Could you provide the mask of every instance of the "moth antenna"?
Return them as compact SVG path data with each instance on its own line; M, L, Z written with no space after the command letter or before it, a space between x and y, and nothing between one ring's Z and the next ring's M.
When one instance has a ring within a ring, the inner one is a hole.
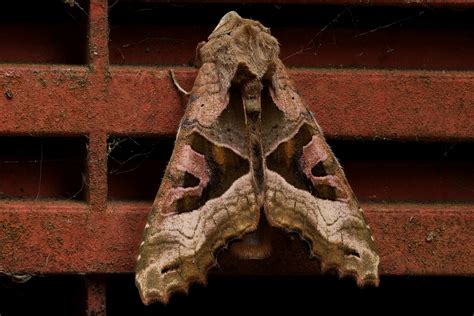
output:
M187 91L183 88L181 87L176 78L174 71L171 69L170 68L169 72L174 85L178 90L178 91L187 96L189 96L191 93Z

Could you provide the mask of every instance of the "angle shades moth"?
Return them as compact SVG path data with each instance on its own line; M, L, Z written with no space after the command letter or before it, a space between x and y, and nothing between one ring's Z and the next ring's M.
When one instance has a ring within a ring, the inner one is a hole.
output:
M136 284L144 303L160 302L167 303L172 292L187 292L191 282L206 283L206 272L216 263L215 254L231 240L241 238L257 229L262 215L272 227L297 233L310 244L310 254L319 258L323 271L329 268L336 269L340 275L352 275L360 286L369 283L378 284L378 269L379 259L369 226L338 162L329 148L315 119L302 100L279 58L279 44L267 28L257 21L241 18L236 12L229 12L221 20L206 42L199 45L197 51L200 66L185 113L180 124L174 149L145 228L136 270Z

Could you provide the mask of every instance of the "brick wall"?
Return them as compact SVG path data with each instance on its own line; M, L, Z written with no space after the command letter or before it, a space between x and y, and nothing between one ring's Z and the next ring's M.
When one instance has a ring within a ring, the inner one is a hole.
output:
M223 4L218 1L192 1L167 4L156 1L121 1L91 0L77 2L71 6L60 1L9 3L0 14L0 262L0 271L10 274L85 274L89 312L105 312L105 274L133 272L137 251L145 221L172 148L174 135L186 102L172 85L167 71L172 68L185 88L190 89L196 73L192 65L196 44L205 39L221 16L230 9L237 10L242 16L256 18L270 27L282 46L282 57L304 98L310 106L346 171L349 180L365 211L380 251L382 275L474 275L472 260L474 252L474 161L472 151L474 135L474 49L471 1L430 1L378 0L367 6L359 6L359 1L249 1L245 4ZM224 257L220 275L281 274L283 262L285 274L318 274L318 266L307 258L299 243L281 238L278 259L259 265L247 262L236 265Z

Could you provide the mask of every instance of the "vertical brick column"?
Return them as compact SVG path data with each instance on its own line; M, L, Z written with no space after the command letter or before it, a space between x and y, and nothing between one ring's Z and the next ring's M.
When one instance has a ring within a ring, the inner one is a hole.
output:
M91 104L84 104L85 107L94 105L95 110L107 106L106 99L106 93L109 75L109 58L108 45L109 35L108 12L108 0L90 0L88 34L88 64L90 72L90 95L95 97L90 99ZM107 134L102 125L98 120L96 124L91 124L92 128L89 133L88 160L87 158L88 172L88 199L92 212L104 212L107 204ZM87 303L87 310L86 315L91 316L106 316L106 292L105 277L98 275L91 275L86 277ZM91 112L90 118L93 122L97 113Z
M109 57L108 46L109 35L108 12L108 0L90 0L89 18L88 41L88 62L94 73L103 73L108 72Z
M84 104L85 107L90 106L97 110L110 105L107 104L106 93L109 74L109 59L108 44L109 36L108 13L108 0L90 0L89 17L88 42L88 62L90 70L90 96L90 104ZM96 124L91 124L92 128L89 133L88 178L89 189L88 200L93 211L104 211L106 207L107 197L107 136L103 126L98 120ZM91 112L90 118L93 122L97 113Z
M107 202L107 137L106 133L98 130L99 131L92 131L89 136L88 157L87 161L88 167L88 201L93 212L101 212L105 210Z
M92 276L86 276L85 280L87 295L87 307L86 316L106 316L106 291L105 280L103 276L99 275L94 275Z

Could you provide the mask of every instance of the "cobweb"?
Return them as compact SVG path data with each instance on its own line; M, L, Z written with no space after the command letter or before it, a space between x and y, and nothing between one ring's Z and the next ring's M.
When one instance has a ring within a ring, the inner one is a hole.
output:
M355 8L346 6L332 11L336 14L324 17L327 22L323 22L319 28L314 28L314 33L309 35L309 40L301 44L300 48L289 52L281 58L285 60L300 54L310 53L315 55L327 45L334 45L346 40L337 37L336 28L341 26L350 27L353 32L352 39L363 38L383 31L402 27L413 22L417 22L427 15L437 15L438 11L428 6L407 10L398 10L397 14L376 18L377 23L365 20L368 15L359 15L365 8ZM162 170L172 150L172 139L167 139L167 148L162 150L163 140L151 137L127 136L129 135L110 137L107 141L107 154L109 162L108 176L113 177L136 173L144 168L150 160L160 160ZM42 140L37 151L36 158L25 161L6 160L0 161L2 165L9 164L28 163L33 164L37 167L32 179L36 179L37 183L36 193L32 197L35 201L43 198L45 179L45 164L54 163L47 153L49 149L44 148ZM57 198L69 200L75 200L84 197L87 186L87 172L85 167L80 175L81 179L74 190L69 190ZM78 1L63 0L65 4L78 7ZM392 52L391 44L387 42L387 53ZM111 1L111 7L118 6L117 1ZM451 147L446 152L447 156L452 151ZM280 10L276 5L274 11ZM161 181L157 178L155 185ZM88 163L84 159L84 164ZM258 19L257 14L254 18Z
M345 39L338 39L333 29L339 25L351 25L353 32L352 39L363 37L386 29L397 27L401 27L406 23L410 21L415 21L425 14L426 10L434 10L428 7L427 7L408 14L396 17L389 17L382 19L381 23L367 29L366 25L366 21L361 21L361 17L356 15L351 7L346 6L333 17L317 31L315 33L301 48L282 57L283 61L300 54L306 53L310 51L315 55L317 55L319 49L326 45L333 45L338 43L342 43ZM323 38L325 34L330 32L329 40ZM392 52L387 43L387 52ZM364 25L362 29L360 24Z

